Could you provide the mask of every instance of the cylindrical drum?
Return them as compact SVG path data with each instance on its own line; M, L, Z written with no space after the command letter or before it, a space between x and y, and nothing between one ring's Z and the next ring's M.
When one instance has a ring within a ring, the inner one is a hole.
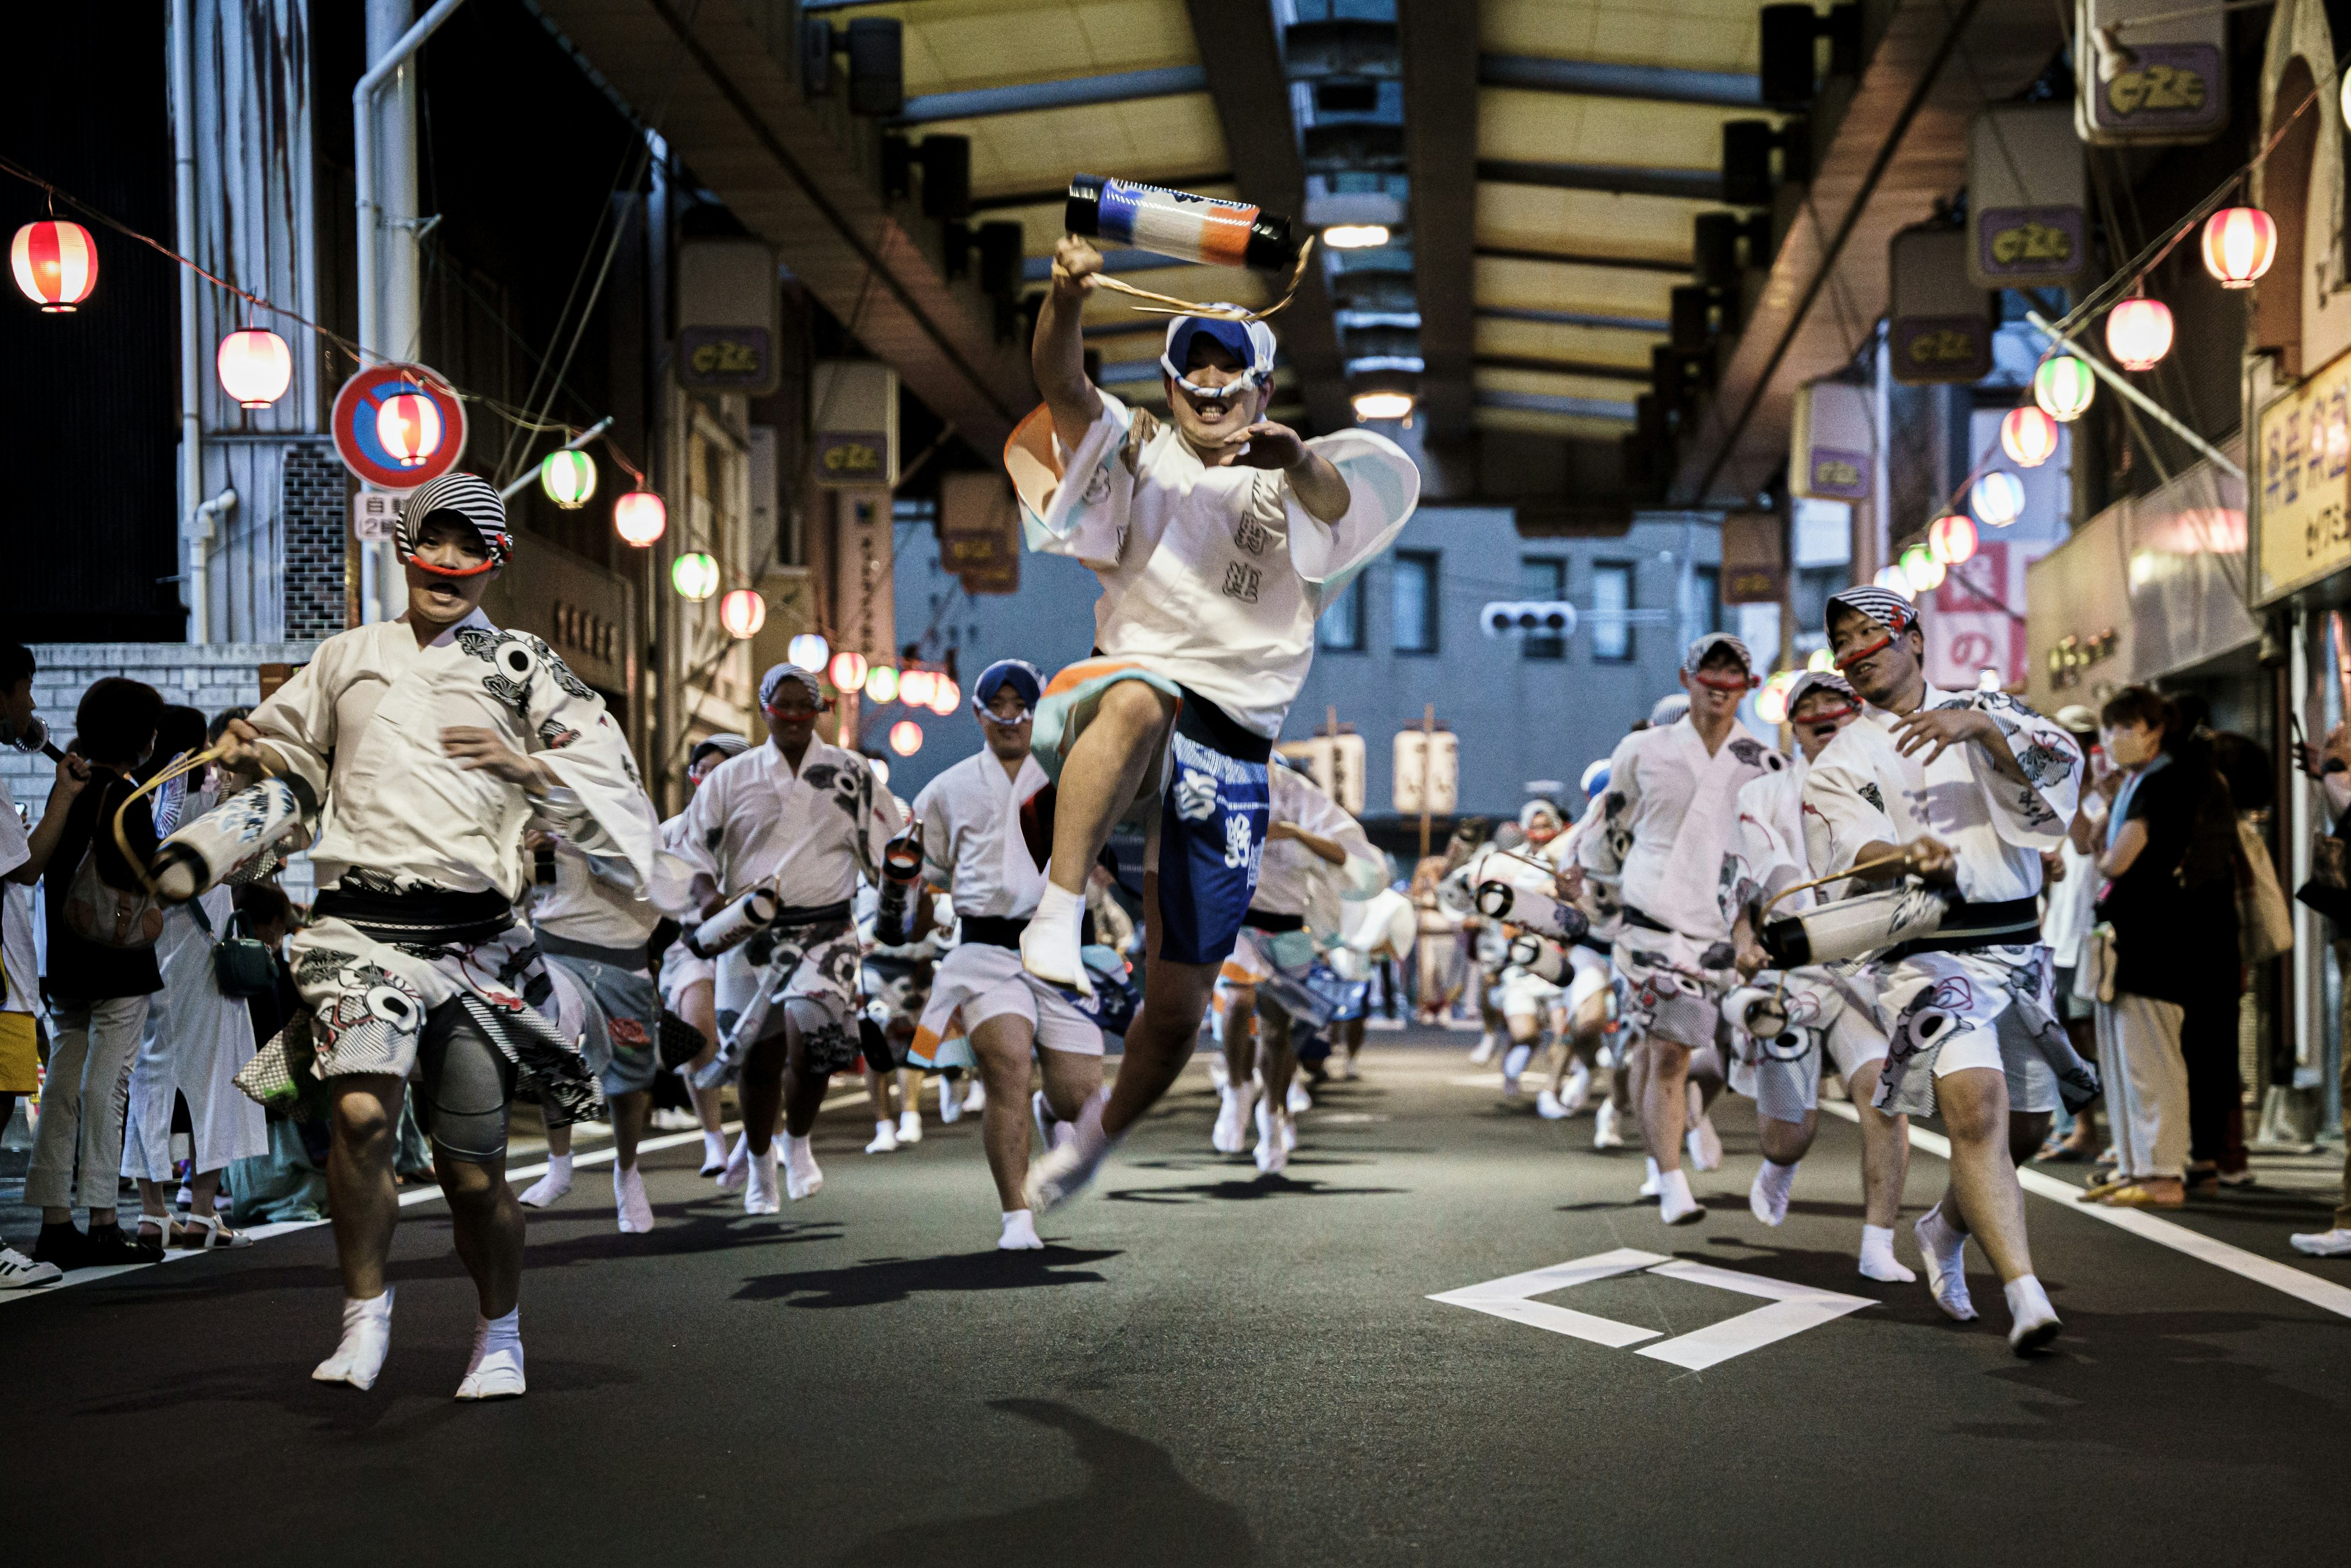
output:
M1758 987L1743 987L1732 991L1723 1001L1721 1010L1725 1020L1733 1026L1761 1039L1775 1039L1788 1030L1790 1019L1785 1005L1771 988Z
M1775 968L1787 969L1859 957L1932 935L1938 929L1949 907L1949 895L1939 890L1915 885L1835 901L1794 915L1768 921L1760 939Z
M270 778L240 791L207 813L172 832L161 845L151 870L160 896L169 902L185 902L225 882L304 831L301 798L287 779Z
M1505 921L1560 942L1573 942L1589 935L1589 919L1578 909L1546 893L1499 881L1486 881L1477 889L1477 906L1480 914L1493 919Z
M1572 967L1565 949L1557 943L1527 931L1513 938L1509 953L1509 961L1536 977L1554 986L1566 986L1572 977Z
M1065 207L1065 228L1071 234L1119 243L1189 262L1211 266L1243 267L1283 275L1295 269L1301 249L1288 219L1247 204L1113 178L1080 174L1071 177Z
M775 920L780 904L772 891L763 887L751 890L700 924L687 938L687 946L698 957L714 957L748 939Z

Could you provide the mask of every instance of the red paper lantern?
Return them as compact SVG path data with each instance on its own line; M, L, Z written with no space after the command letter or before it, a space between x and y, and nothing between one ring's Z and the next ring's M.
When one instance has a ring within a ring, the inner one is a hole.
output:
M763 626L767 616L767 607L758 591L748 589L738 589L726 593L721 601L720 618L726 631L738 640L750 638Z
M919 724L909 718L892 725L889 734L889 742L893 750L901 757L910 757L919 750L924 742L924 733Z
M635 490L621 496L614 503L613 517L616 532L628 545L645 549L660 539L665 530L665 506L659 495L644 490Z
M246 409L265 408L283 397L289 386L293 369L289 347L280 336L267 329L247 329L226 335L216 350L216 371L224 391Z
M2202 254L2209 273L2226 288L2247 288L2267 272L2275 257L2276 226L2273 218L2259 208L2241 206L2220 209L2208 219L2202 233Z
M833 654L829 669L830 677L836 689L845 694L862 690L869 672L869 663L862 653L845 650Z
M1946 566L1962 564L1974 558L1978 550L1978 534L1971 517L1956 513L1940 517L1931 523L1928 531L1929 551L1936 560Z
M406 392L386 398L379 409L376 421L377 435L386 453L406 467L423 466L439 451L443 439L443 425L439 409L433 400L420 392Z
M2126 371L2147 371L2161 361L2173 344L2175 328L2171 311L2162 301L2145 298L2131 298L2116 305L2107 317L2105 334L2110 353Z
M92 292L98 274L98 257L90 234L78 224L53 220L26 224L16 232L11 249L12 270L20 291L47 313L69 313Z
M2010 411L2001 424L2001 444L2010 458L2022 467L2037 467L2054 455L2060 439L2057 422L2037 406L2026 405Z

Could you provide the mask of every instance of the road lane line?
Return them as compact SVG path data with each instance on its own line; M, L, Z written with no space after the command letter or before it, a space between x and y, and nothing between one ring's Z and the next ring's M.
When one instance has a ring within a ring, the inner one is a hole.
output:
M2078 1202L2080 1188L2029 1167L2017 1172L2024 1190L2065 1206L2071 1212L2105 1223L2343 1317L2351 1318L2351 1290L2288 1264L2258 1255L2143 1210ZM1948 1160L1950 1145L1946 1136L1914 1125L1909 1128L1909 1142L1916 1147ZM1858 1114L1849 1103L1823 1101L1821 1109L1857 1124Z

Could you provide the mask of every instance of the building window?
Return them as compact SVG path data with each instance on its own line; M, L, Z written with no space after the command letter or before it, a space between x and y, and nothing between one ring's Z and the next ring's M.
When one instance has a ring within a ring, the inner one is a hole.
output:
M1566 598L1566 561L1561 558L1521 558L1520 597L1529 601L1560 601ZM1521 641L1522 658L1532 660L1560 660L1565 656L1565 639L1559 635L1522 634Z
M1844 563L1800 568L1796 575L1794 612L1799 632L1824 628L1827 601L1831 595L1849 585L1850 567Z
M1438 556L1436 552L1399 551L1394 557L1393 592L1394 648L1398 653L1433 654L1438 651Z
M1685 645L1701 637L1725 630L1719 587L1719 568L1701 566L1693 568L1689 578L1682 616Z
M1321 650L1333 652L1362 652L1365 647L1364 579L1360 574L1344 586L1339 596L1326 603L1317 622L1317 645Z
M1593 657L1597 662L1629 663L1635 658L1633 632L1628 618L1632 609L1634 568L1630 563L1601 562L1593 567L1592 620Z

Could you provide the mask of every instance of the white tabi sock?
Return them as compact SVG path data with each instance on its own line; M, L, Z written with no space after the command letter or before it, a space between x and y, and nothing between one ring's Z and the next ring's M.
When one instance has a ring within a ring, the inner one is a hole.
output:
M2011 1315L2011 1327L2009 1337L2012 1351L2022 1356L2044 1346L2056 1336L2062 1325L2037 1277L2028 1274L2006 1282L2004 1291Z
M1783 1165L1766 1158L1761 1164L1750 1188L1750 1210L1761 1223L1776 1228L1784 1221L1797 1168L1793 1164Z
M1003 1212L1001 1235L997 1245L999 1250L1024 1250L1043 1249L1044 1244L1036 1231L1032 1210L1025 1209Z
M1080 955L1081 922L1084 906L1081 895L1062 889L1050 880L1050 873L1043 893L1022 936L1020 950L1028 971L1050 983L1072 987L1085 996L1092 996L1092 981L1086 977Z
M1638 1196L1645 1197L1656 1197L1660 1192L1660 1167L1653 1155L1646 1160L1646 1176L1638 1190Z
M1944 1218L1939 1202L1914 1225L1914 1235L1920 1246L1928 1280L1939 1309L1957 1321L1974 1321L1978 1315L1966 1283L1964 1257L1967 1234L1951 1227Z
M705 1130L703 1134L705 1147L703 1168L706 1174L714 1167L723 1167L727 1156L727 1144L723 1132Z
M478 1318L472 1357L455 1396L463 1401L518 1396L526 1392L523 1351L519 1335L518 1307L494 1320Z
M526 1207L545 1207L565 1196L571 1188L573 1178L571 1154L549 1155L546 1172L539 1180L519 1196L518 1201Z
M1703 1218L1705 1211L1691 1194L1686 1172L1677 1169L1659 1173L1660 1218L1668 1225L1677 1225Z
M381 1295L365 1299L346 1298L343 1302L341 1337L335 1353L314 1370L312 1379L323 1382L345 1382L361 1390L369 1389L377 1378L388 1351L389 1331L395 1290L388 1285Z
M1894 1232L1891 1228L1873 1226L1865 1223L1859 1258L1859 1272L1865 1277L1885 1282L1913 1282L1917 1277L1916 1273L1898 1260L1894 1249Z

